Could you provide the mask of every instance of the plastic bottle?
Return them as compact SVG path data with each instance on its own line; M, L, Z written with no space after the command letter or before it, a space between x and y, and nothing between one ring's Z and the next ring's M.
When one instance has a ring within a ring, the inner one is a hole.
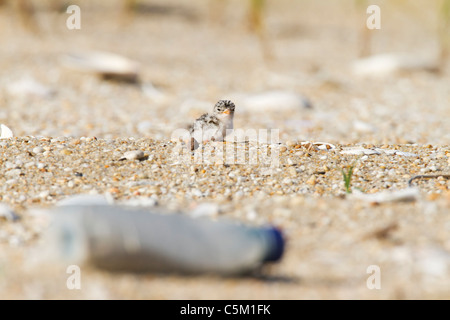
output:
M143 272L213 273L227 275L247 273L259 267L266 262L280 260L284 249L284 240L279 230L273 227L259 228L222 220L216 221L200 218L194 219L184 214L162 214L139 209L108 205L96 205L92 206L65 206L58 208L54 215L50 233L51 243L55 245L59 256L68 262L78 264L90 264L104 269Z

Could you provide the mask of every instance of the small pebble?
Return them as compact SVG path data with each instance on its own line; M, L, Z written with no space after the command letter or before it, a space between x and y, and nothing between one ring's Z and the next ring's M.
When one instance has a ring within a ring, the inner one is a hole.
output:
M5 173L4 174L5 176L10 177L15 177L19 176L22 172L22 170L20 169L13 169L9 171L8 171Z
M34 162L29 162L25 164L24 167L25 168L27 169L36 165L35 164Z
M51 193L47 190L40 192L39 197L40 198L44 199L48 197L50 194Z
M310 185L315 185L316 183L316 179L315 175L313 175L305 182Z
M295 167L289 167L288 169L288 173L292 176L297 176L297 172Z
M6 169L14 168L16 165L13 163L9 161L5 161L7 162L3 162L5 163L3 164Z
M32 149L32 152L36 154L40 154L44 152L45 151L43 147L39 146L35 147Z
M72 153L72 151L67 149L62 149L60 152L61 155L71 155Z
M121 160L127 159L128 160L141 160L145 158L145 155L143 151L139 150L134 150L136 151L129 151L125 152L122 159Z

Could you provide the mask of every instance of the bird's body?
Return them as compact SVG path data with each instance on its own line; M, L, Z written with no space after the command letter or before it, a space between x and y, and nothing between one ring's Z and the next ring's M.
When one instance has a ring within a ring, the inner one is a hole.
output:
M233 122L235 106L234 103L229 100L220 100L215 105L212 113L206 113L199 117L189 128L190 135L191 139L190 144L192 150L200 143L211 141L223 141L226 136L228 130L233 130Z

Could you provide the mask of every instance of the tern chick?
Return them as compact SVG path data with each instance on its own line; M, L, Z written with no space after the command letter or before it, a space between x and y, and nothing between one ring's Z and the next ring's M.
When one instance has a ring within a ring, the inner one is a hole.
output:
M219 100L215 105L212 113L205 113L197 119L194 122L189 128L190 138L190 143L191 151L195 149L195 147L202 143L210 141L223 141L226 136L228 130L233 129L233 121L235 108L235 104L229 100Z

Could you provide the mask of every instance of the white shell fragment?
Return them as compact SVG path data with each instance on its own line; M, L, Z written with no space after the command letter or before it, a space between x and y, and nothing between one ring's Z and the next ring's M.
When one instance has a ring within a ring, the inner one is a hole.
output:
M236 97L236 102L238 103L239 107L248 112L275 112L298 111L303 109L312 107L310 101L305 97L297 93L289 91L267 91L259 94L245 95L240 97Z
M55 91L48 87L38 82L30 77L26 77L19 80L8 84L6 88L9 94L19 97L30 96L45 98L49 98L54 95Z
M332 150L336 149L336 146L330 143L324 142L313 142L312 144L318 148L320 150Z
M417 157L418 155L414 153L406 152L397 150L393 150L387 149L376 148L375 150L380 151L378 152L383 153L387 155L397 155L409 157Z
M44 148L40 146L37 146L33 148L32 151L32 152L36 154L40 154L44 152L45 152Z
M418 155L414 153L406 152L397 150L383 149L380 148L370 149L359 147L351 147L349 148L345 148L340 152L341 154L358 155L372 155L374 154L379 155L383 154L388 155L395 155L409 157L417 157Z
M344 149L339 153L343 154L356 155L371 155L375 154L379 155L380 153L379 151L371 149L368 149L360 147L352 147L350 148L346 148Z
M396 72L403 71L426 70L437 70L437 61L430 58L415 55L398 53L391 53L389 54L383 54L375 55L362 59L360 59L354 62L351 67L353 74L360 76L385 76Z
M138 76L139 65L138 63L127 58L113 53L97 51L89 52L75 53L64 55L61 59L62 64L67 67L79 71L96 73L103 76L126 80L137 80Z
M417 157L420 155L413 153L400 151L396 151L395 154L397 155L409 157Z
M384 149L378 148L374 149L381 153L383 153L387 155L395 155L398 150Z
M2 124L0 126L0 139L6 139L14 137L12 132L8 127Z
M358 193L352 193L350 197L356 199L366 201L372 203L376 203L399 202L410 202L415 201L419 198L420 192L418 188L413 187L411 188L407 188L399 190L385 191L380 192L372 194Z
M145 158L146 157L143 151L137 150L133 151L129 151L125 152L123 158L119 159L120 160L141 160Z

